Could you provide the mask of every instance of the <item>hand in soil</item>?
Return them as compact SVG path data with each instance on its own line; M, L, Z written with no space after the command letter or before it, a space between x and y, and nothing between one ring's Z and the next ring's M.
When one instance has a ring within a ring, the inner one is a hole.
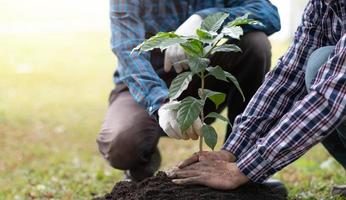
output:
M176 168L167 175L172 178L174 183L182 185L202 185L210 187L216 189L224 190L235 189L249 181L249 179L240 171L235 163L225 161L221 160L213 160L215 161L207 160L203 160L205 161L200 161L182 168Z
M187 159L179 163L177 167L179 168L183 168L190 165L200 161L211 160L209 161L214 161L219 160L229 162L235 162L236 158L233 154L227 151L223 150L219 151L213 151L209 152L207 151L197 152Z

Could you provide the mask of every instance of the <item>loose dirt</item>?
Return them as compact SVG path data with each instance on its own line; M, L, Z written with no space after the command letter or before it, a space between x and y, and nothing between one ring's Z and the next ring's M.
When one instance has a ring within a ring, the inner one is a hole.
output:
M148 178L139 183L129 182L120 182L115 185L111 193L106 194L104 197L95 199L96 200L283 200L287 198L279 194L275 194L273 190L265 185L250 183L232 191L221 191L202 186L182 186L172 183L170 178L168 178L164 172L159 172L156 176Z

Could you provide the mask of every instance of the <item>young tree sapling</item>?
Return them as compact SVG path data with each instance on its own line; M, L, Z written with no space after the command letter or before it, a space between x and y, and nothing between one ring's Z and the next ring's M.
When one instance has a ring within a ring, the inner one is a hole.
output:
M137 46L133 51L146 52L158 48L162 51L173 45L180 45L187 56L187 60L180 61L188 64L190 70L180 73L172 82L169 89L169 95L170 101L176 100L188 86L194 76L198 76L201 81L201 86L198 90L199 99L190 96L185 98L173 106L166 108L177 110L177 121L182 132L184 134L199 116L203 122L208 118L217 118L230 124L229 120L216 112L212 112L205 116L203 109L206 99L210 99L214 103L217 109L225 100L226 94L219 92L205 89L205 80L207 76L212 76L219 80L233 83L245 100L243 93L237 80L232 74L224 70L219 66L210 66L210 57L218 52L241 52L241 49L236 45L231 43L229 39L234 39L239 40L243 33L242 25L256 25L263 26L260 22L248 18L249 14L239 17L232 21L227 23L222 27L229 14L220 12L210 15L203 20L200 28L196 30L196 36L182 36L172 32L160 32ZM217 135L215 129L211 126L203 123L202 130L202 136L200 137L199 150L202 151L203 139L208 146L213 150L217 142Z

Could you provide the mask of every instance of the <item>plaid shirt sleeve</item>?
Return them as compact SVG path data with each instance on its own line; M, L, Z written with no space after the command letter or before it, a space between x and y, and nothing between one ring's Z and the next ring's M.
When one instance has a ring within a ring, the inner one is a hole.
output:
M168 90L166 85L158 76L151 65L150 60L150 53L144 53L138 54L136 53L130 54L133 48L135 47L145 39L145 30L143 22L140 16L140 1L136 0L128 0L124 1L118 0L110 0L110 14L112 35L111 42L112 51L117 55L118 63L117 70L121 78L119 81L127 85L131 94L134 98L136 102L145 107L149 114L153 114L168 97Z
M230 21L234 19L247 13L251 13L250 18L255 19L263 23L265 26L253 25L244 27L244 32L254 31L255 30L262 31L268 35L270 35L280 30L281 26L280 25L280 18L276 7L267 0L244 0L238 1L233 0L229 1L225 1L226 8L220 8L214 7L201 10L196 13L204 18L213 13L220 12L226 12L230 14L230 18L225 21Z
M305 11L302 24L298 29L294 43L272 72L268 74L264 83L255 95L242 115L237 118L233 131L223 148L235 154L238 159L237 164L240 170L254 182L262 182L301 156L314 145L319 142L338 126L346 115L346 35L339 41L329 60L320 70L308 94L305 89L303 68L310 54L319 47L324 46L323 42L324 36L319 25L319 7L310 1Z

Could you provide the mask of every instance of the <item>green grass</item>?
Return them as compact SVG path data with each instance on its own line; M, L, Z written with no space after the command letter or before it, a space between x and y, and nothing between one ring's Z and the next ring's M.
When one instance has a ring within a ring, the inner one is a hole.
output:
M40 34L13 34L0 36L0 172L0 199L89 199L94 195L99 195L111 190L115 182L121 179L122 175L119 171L111 169L101 157L97 150L95 138L100 127L107 104L108 93L112 88L112 75L114 68L114 57L108 47L108 34L104 33L80 32L80 33ZM334 161L325 169L321 169L320 164L331 158L321 146L317 146L305 156L275 176L286 182L290 190L291 199L328 199L337 197L329 197L331 185L345 183L346 178L345 171ZM159 145L163 155L163 170L173 165L178 161L188 156L198 148L197 142L186 142L176 141L164 138ZM273 48L274 60L286 49L287 44L275 44ZM215 126L220 133L224 133L224 125L218 121ZM219 147L223 136L220 136Z

